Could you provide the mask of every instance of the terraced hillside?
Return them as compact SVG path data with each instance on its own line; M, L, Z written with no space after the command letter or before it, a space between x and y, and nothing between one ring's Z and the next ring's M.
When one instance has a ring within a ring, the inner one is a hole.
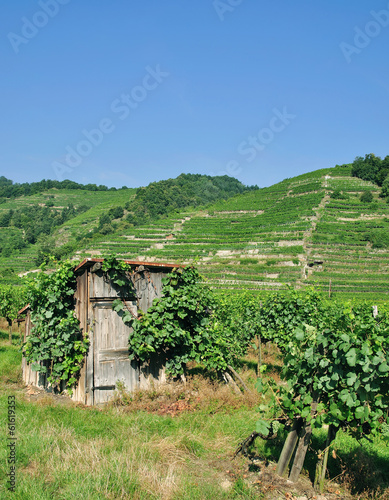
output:
M112 191L63 190L52 189L35 195L11 199L0 205L0 216L10 210L16 211L19 209L33 207L38 205L42 207L49 206L55 209L60 210L70 205L77 206L85 205L90 208L86 211L76 216L60 226L55 232L53 238L58 246L68 243L77 245L77 239L86 229L90 230L97 226L99 217L107 212L110 208L123 205L134 197L136 189L131 189ZM38 267L36 262L40 241L35 245L30 245L18 251L14 251L8 256L0 256L0 278L2 282L13 283L16 275ZM5 241L23 237L23 229L16 227L0 227L0 241Z
M331 279L331 290L342 292L363 294L370 293L387 295L389 290L389 250L384 244L389 234L389 205L378 197L379 188L375 185L354 177L345 177L335 172L325 180L326 193L329 193L338 188L348 195L348 199L334 199L326 197L323 208L318 211L318 218L316 226L311 238L307 242L307 254L309 263L313 267L306 269L307 282L315 282L328 287ZM361 193L368 190L373 193L374 199L372 203L363 203L359 200Z
M271 187L251 191L200 209L187 209L159 220L135 227L125 222L119 222L114 232L104 235L94 235L91 240L81 240L76 254L78 258L114 254L135 260L173 262L184 264L196 262L213 287L227 289L277 290L288 284L299 287L315 284L332 293L337 292L345 295L366 294L387 298L389 277L389 249L386 244L389 231L389 205L378 196L379 188L375 185L350 176L350 168L343 166L316 171L283 181ZM123 204L123 191L117 199L111 198L64 224L56 233L57 240L69 241L97 226L99 216L112 206ZM18 271L28 267L26 259L32 260L32 251L31 255L20 253L18 266L13 262ZM360 196L365 191L372 191L374 199L371 203L360 202Z
M367 235L378 230L389 231L389 205L378 197L378 187L372 184L350 176L350 167L337 167L317 171L286 180L276 185L219 202L200 211L187 211L172 217L113 236L96 243L78 254L84 257L112 251L121 255L147 261L163 261L183 263L197 262L201 270L215 288L267 290L276 290L288 284L301 287L312 283L332 292L382 294L388 294L389 262L389 248L376 249L366 239ZM374 196L374 203L362 203L359 198L365 190L370 190ZM335 190L341 190L346 200L330 198Z

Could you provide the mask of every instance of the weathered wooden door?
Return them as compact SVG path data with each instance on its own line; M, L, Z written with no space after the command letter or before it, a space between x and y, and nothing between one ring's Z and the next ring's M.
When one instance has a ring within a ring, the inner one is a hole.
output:
M124 384L125 389L129 391L136 389L139 385L139 364L135 361L129 361L128 340L130 328L124 324L120 314L112 309L112 300L94 301L93 308L94 342L93 348L94 350L94 384L92 388L94 395L94 404L105 403L112 397L117 386L118 382ZM136 304L130 304L128 305L136 312Z
M146 312L154 298L161 294L163 273L159 270L151 276L151 272L139 270L134 279L134 290L126 288L119 289L106 278L101 270L101 264L96 264L91 269L89 276L89 324L92 330L90 349L93 356L88 355L87 378L87 394L93 393L90 404L106 403L113 395L118 382L122 383L127 391L132 391L140 387L146 388L151 380L156 383L164 380L163 360L157 359L140 367L138 362L129 360L128 341L131 330L122 320L122 314L112 310L112 302L119 297L125 298L126 307L136 316L139 308Z

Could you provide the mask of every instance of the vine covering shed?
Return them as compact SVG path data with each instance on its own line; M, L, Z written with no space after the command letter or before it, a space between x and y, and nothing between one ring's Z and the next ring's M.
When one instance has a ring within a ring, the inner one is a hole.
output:
M136 317L139 308L145 313L155 298L161 296L163 279L176 265L172 264L150 263L134 261L125 261L132 273L133 287L117 287L102 269L103 259L89 259L80 263L75 269L77 285L74 297L74 310L83 332L89 332L89 348L83 364L78 382L72 394L72 400L90 405L107 402L113 395L119 380L129 392L139 388L146 388L153 384L159 384L165 380L164 364L165 360L157 356L152 356L149 363L143 364L136 360L129 360L128 339L132 329L122 321L121 312L117 312L112 309L112 302L120 297L124 301L126 307ZM50 390L45 373L34 371L23 357L23 379L26 384ZM27 311L25 327L25 341L31 330L31 322Z

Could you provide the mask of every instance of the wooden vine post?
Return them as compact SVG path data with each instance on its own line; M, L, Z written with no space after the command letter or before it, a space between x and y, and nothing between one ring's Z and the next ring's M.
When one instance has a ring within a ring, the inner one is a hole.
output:
M258 345L258 359L257 372L257 376L260 377L261 375L262 357L262 344L260 335L257 335Z
M297 481L302 469L307 451L310 443L312 434L312 430L310 422L305 421L302 427L292 468L289 476L289 480L293 482ZM317 403L313 402L311 408L311 414L313 417L316 411Z
M258 347L258 359L257 372L257 376L260 377L261 375L262 357L262 342L261 335L259 334L257 335ZM262 309L262 302L260 302L260 309Z
M276 474L280 476L284 476L296 446L303 421L300 417L294 420L292 428L288 435L283 447L277 466L276 470Z
M316 468L314 484L314 489L320 493L323 493L324 489L324 484L327 467L330 446L333 440L336 438L337 428L330 424L328 431L324 453L319 454L319 459Z

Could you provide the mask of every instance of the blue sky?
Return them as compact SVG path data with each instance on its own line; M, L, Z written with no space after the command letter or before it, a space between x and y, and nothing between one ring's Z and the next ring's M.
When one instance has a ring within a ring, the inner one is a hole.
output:
M0 82L1 118L0 174L19 182L69 178L77 182L134 187L176 176L183 172L217 175L229 174L250 185L266 186L302 173L351 161L357 156L372 152L381 156L389 155L389 64L389 1L293 0L191 0L20 0L1 4L0 52L2 71Z

